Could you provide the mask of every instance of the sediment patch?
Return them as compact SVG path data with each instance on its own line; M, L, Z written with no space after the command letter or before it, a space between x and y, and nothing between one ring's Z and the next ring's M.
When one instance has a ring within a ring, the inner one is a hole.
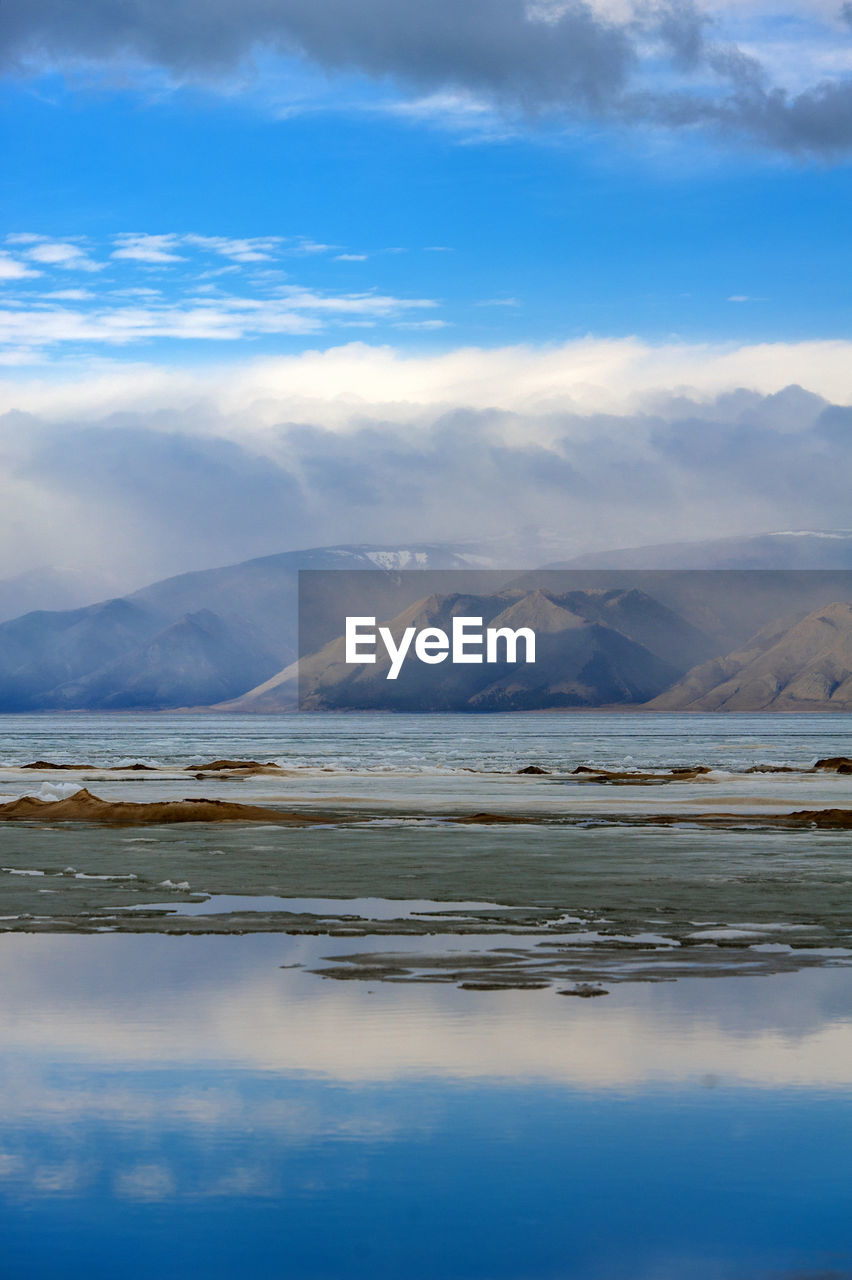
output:
M27 796L0 805L0 821L13 821L45 823L83 822L107 825L128 826L198 822L206 823L237 822L269 823L305 826L329 822L328 816L300 813L203 797L174 800L143 802L113 801L101 799L84 788L62 800L43 800L37 797Z

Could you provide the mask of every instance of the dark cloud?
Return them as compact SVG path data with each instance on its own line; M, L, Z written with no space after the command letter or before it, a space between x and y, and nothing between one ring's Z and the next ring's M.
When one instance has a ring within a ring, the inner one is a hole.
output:
M670 129L705 128L730 136L750 136L769 146L790 151L842 152L852 146L852 82L847 76L821 81L795 94L772 82L759 62L737 47L719 42L713 21L691 0L664 0L636 8L641 16L620 25L605 19L583 0L569 0L557 9L533 8L521 0L255 0L93 0L83 5L69 5L66 0L3 0L0 65L13 72L29 62L64 65L75 59L114 60L132 57L184 75L222 76L262 49L305 57L329 71L355 70L377 79L387 78L422 93L459 89L485 98L505 112L586 114L623 123L642 123ZM663 91L658 70L681 77L681 88ZM633 73L642 68L649 87L638 91ZM852 4L843 4L841 15L851 22Z
M66 0L5 0L0 50L8 67L23 55L61 60L74 56L104 58L130 54L177 71L223 72L261 47L303 55L329 69L359 69L373 77L396 76L424 90L452 85L490 94L508 103L534 108L570 100L598 105L624 84L633 52L627 31L603 22L580 0L569 4L556 22L530 20L523 0L346 0L104 0L82 6L69 6Z
M701 96L684 92L634 95L630 100L637 118L671 129L706 128L724 137L746 134L771 147L793 153L815 152L841 154L852 148L852 79L825 81L794 96L779 87L765 87L761 73L748 60L739 71L732 68L733 90L721 97Z
M184 420L132 415L103 424L47 424L15 414L0 420L0 451L6 454L0 497L0 526L14 527L20 564L7 557L7 572L51 562L127 575L126 586L191 568L210 567L296 547L365 542L392 544L423 540L497 544L509 564L540 556L539 545L574 551L786 528L847 526L852 485L852 412L794 388L773 397L745 391L698 403L681 396L660 404L653 414L529 417L498 411L449 410L425 428L372 420L341 433L303 423L264 429L262 444L237 443L218 434L201 434L198 410ZM210 429L228 427L210 414Z

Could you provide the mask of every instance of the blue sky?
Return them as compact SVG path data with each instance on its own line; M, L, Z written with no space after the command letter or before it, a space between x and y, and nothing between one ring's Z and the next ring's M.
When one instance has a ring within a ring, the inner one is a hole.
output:
M3 334L28 359L95 351L171 362L298 349L360 336L408 349L445 350L457 345L561 341L589 334L665 340L773 341L836 337L849 331L850 244L847 228L852 172L845 151L813 140L792 149L753 136L745 125L667 128L573 106L526 115L493 93L478 95L462 83L420 93L405 72L378 77L256 51L251 65L193 76L116 54L96 59L55 51L17 66L3 84L5 223L5 305L16 309L15 335ZM815 84L824 83L827 42L848 84L844 51L852 67L852 30L830 9L799 3L801 13L755 5L753 28L782 68L796 44ZM114 325L30 324L22 313L33 307L88 317L107 311ZM263 241L252 262L210 245L210 238ZM135 326L127 313L133 298L159 314ZM77 245L82 253L51 262L50 243ZM142 241L129 256L130 233L166 241ZM697 69L695 95L708 91ZM645 78L668 74L653 63Z
M361 541L488 540L513 558L785 528L847 527L852 461L846 417L852 404L849 210L852 191L852 3L830 0L304 0L118 0L72 9L58 0L6 0L0 40L0 123L4 186L0 240L0 544L19 569L54 561L114 567L137 580L299 546ZM187 474L205 478L188 493Z

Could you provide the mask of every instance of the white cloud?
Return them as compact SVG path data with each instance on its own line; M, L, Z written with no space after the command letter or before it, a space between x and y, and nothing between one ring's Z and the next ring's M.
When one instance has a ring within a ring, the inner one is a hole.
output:
M239 239L217 236L212 236L190 233L182 237L183 243L213 252L240 263L264 262L273 259L282 242L281 237L264 237Z
M30 306L0 306L0 346L29 350L35 347L49 348L68 343L122 346L154 338L235 341L263 335L315 333L334 320L353 317L392 317L408 311L436 307L431 299L405 299L373 293L332 295L305 290L295 286L281 286L276 297L260 298L221 295L190 297L170 303L144 294L137 305L116 305L80 310L39 301ZM424 322L430 327L442 322Z
M335 256L334 260L344 262L359 262L366 261L369 256L365 253L342 253Z
M15 280L38 276L43 274L5 252L0 249L0 280Z
M252 405L255 422L276 421L291 413L338 430L367 412L401 422L418 421L454 406L540 415L543 427L550 411L625 413L655 402L658 396L684 393L707 399L745 386L767 396L794 382L838 404L852 404L852 341L834 340L793 343L733 344L646 343L636 338L609 339L588 337L557 345L516 344L496 348L462 347L436 354L411 354L387 345L349 344L316 349L293 355L231 361L225 369L175 368L92 359L58 366L28 382L26 375L0 382L0 411L16 408L52 415L70 412L95 416L121 410L150 410L191 403L210 396L228 413L243 413ZM235 311L228 322L248 326L254 319ZM40 324L65 323L48 316ZM125 316L124 334L133 329ZM315 296L304 293L303 304Z
M505 117L494 103L467 91L441 90L411 99L386 101L373 110L419 123L434 125L473 139L480 138L497 141L513 136L518 127L508 123ZM445 246L433 246L431 251L443 251Z
M437 330L449 327L449 321L437 319L432 319L416 321L401 321L397 322L395 327L400 329L430 331Z
M183 261L183 257L175 251L180 238L174 234L122 233L115 237L115 248L112 253L112 258L129 260L152 264L167 264Z
M332 296L327 296L295 286L283 286L280 291L291 307L308 310L346 312L384 316L389 315L404 309L436 308L437 303L430 299L411 299L403 300L396 297L369 292Z
M298 237L290 242L286 247L286 251L291 254L308 256L318 255L332 252L340 246L318 242L306 237Z
M59 544L76 565L94 564L136 582L305 545L399 540L512 541L527 557L532 529L561 554L599 549L783 528L844 527L848 522L852 453L849 444L852 342L717 348L589 339L556 347L461 348L437 355L417 355L361 342L280 358L207 363L197 369L62 360L0 381L0 409L28 410L31 416L0 418L0 538L29 564L48 562ZM259 324L257 315L231 313L234 329ZM314 312L289 312L291 323L322 322ZM826 399L796 389L775 394L797 380ZM200 323L193 313L181 336ZM186 473L197 479L187 492Z
M70 288L51 291L42 296L51 299L61 301L92 301L96 296L91 290Z
M89 257L85 250L78 245L70 242L52 241L44 240L25 250L27 257L41 265L55 266L68 270L95 272L102 270L105 264L96 262Z

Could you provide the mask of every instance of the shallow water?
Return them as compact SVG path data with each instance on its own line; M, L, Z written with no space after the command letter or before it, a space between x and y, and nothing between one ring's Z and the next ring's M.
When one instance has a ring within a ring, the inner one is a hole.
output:
M338 809L343 816L313 828L237 824L117 829L45 823L0 828L0 1210L4 1273L16 1280L184 1280L190 1274L224 1280L836 1280L852 1275L852 832L799 829L701 829L689 816L712 811L763 815L807 807L850 807L852 778L807 773L818 756L852 754L852 717L583 716L391 717L22 716L0 718L0 798L81 785L110 798L204 795ZM700 762L717 771L693 782L601 787L569 776L578 764L653 770ZM196 780L192 766L220 757L279 761L289 775ZM525 820L505 827L452 825L446 815L496 808ZM34 758L98 766L49 776L19 770ZM675 826L629 824L658 812L683 815ZM141 760L159 766L157 773L98 773ZM794 766L795 774L744 774L755 763ZM516 776L530 762L554 771L544 776Z
M212 1277L415 1277L579 1277L639 1280L686 1276L726 1279L852 1275L852 983L840 971L623 988L604 1001L555 1000L547 993L475 993L442 988L339 987L282 965L310 962L336 945L325 938L0 937L3 1104L0 1187L5 1272L17 1278Z

